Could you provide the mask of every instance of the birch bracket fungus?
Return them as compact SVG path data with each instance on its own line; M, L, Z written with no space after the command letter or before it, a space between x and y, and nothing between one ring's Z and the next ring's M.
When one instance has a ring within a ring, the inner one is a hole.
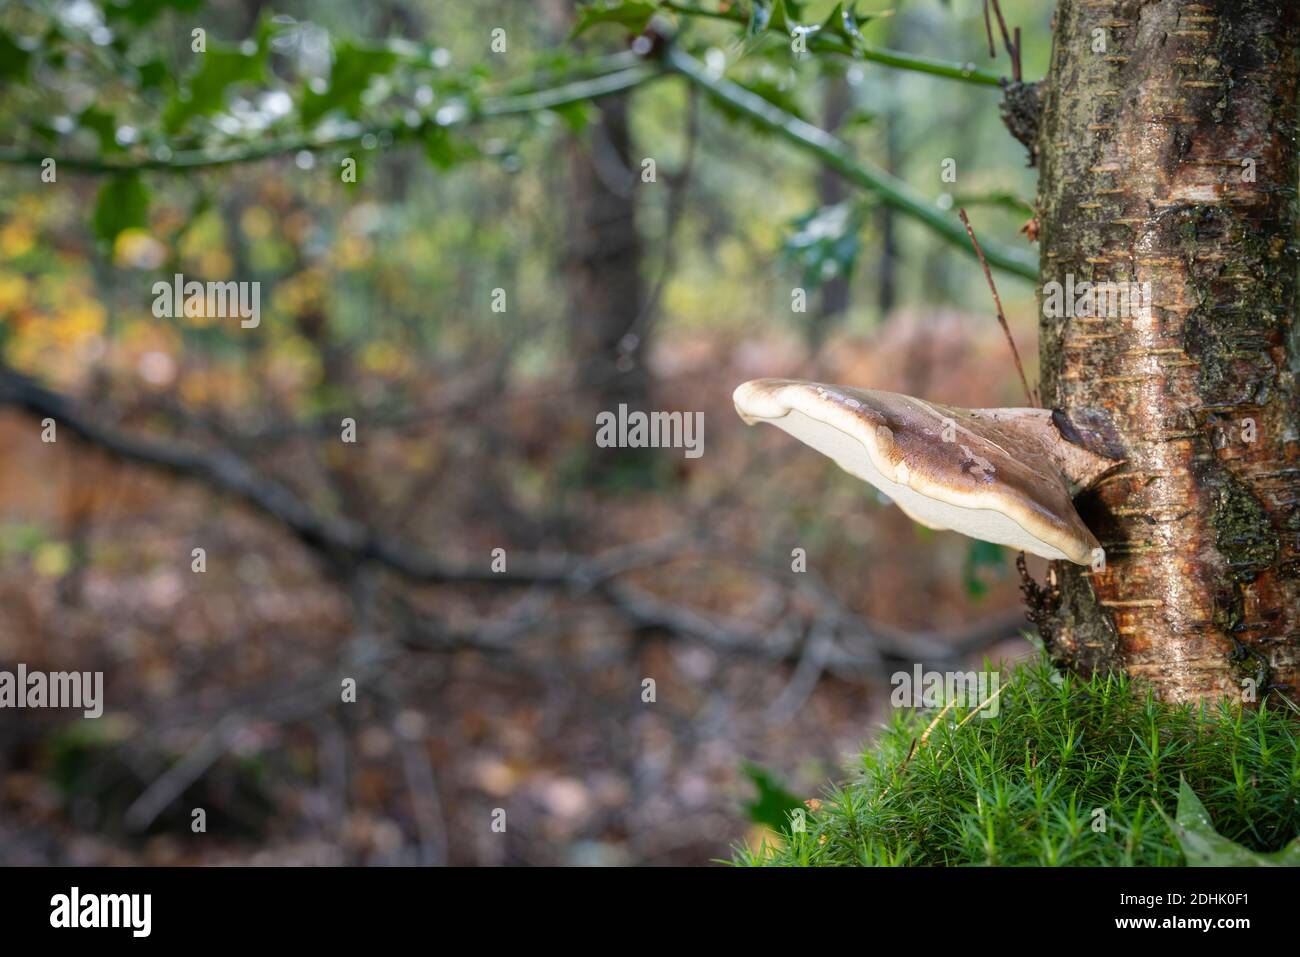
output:
M793 380L761 379L743 383L733 395L737 411L745 423L770 422L835 461L842 469L878 488L915 521L933 529L953 531L1048 558L1090 565L1100 545L1074 508L1071 498L1121 463L1085 448L1076 430L1061 413L1035 408L964 409L944 406L900 394Z

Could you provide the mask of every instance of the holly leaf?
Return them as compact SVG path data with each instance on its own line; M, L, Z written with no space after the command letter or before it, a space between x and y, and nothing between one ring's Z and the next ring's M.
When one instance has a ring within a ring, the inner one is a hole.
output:
M473 145L455 137L445 128L432 123L423 128L422 141L426 157L437 168L444 171L452 168L463 161L477 156L477 152Z
M615 4L591 4L580 7L578 21L570 35L570 39L576 38L595 26L607 23L613 23L624 27L634 33L642 32L657 10L657 4L646 0L623 0Z
M822 25L821 30L826 33L840 37L849 43L851 47L855 48L859 45L865 45L865 39L860 30L860 25L864 22L853 8L845 9L843 3L837 3L835 7ZM873 18L867 16L867 21Z
M206 52L194 55L202 58L201 65L170 101L164 113L164 126L169 133L176 133L193 117L209 115L224 108L227 88L238 83L261 83L265 72L265 49L259 46L252 50L244 50L239 47L210 45Z
M361 99L373 76L386 73L392 69L400 57L392 50L363 47L343 41L335 50L328 84L324 90L318 93L309 88L305 91L301 108L303 126L311 126L331 109L338 109L350 116L355 116L361 103Z
M137 173L126 173L117 175L105 182L99 193L92 221L95 235L110 246L122 231L133 228L143 228L147 223L149 193Z
M793 230L785 239L782 251L788 260L802 267L804 287L814 289L832 279L851 275L861 248L859 234L862 223L862 211L855 203L845 202L819 208L796 219L791 224Z
M751 44L758 41L767 33L772 17L772 8L770 0L752 0L749 19L746 25L745 36L747 44Z
M25 79L31 54L20 46L5 31L0 31L0 78L19 80Z
M113 115L92 105L82 112L78 118L78 124L82 127L93 131L99 140L101 154L107 154L121 152L122 148L118 143L116 137L117 123Z
M777 831L789 831L792 811L804 807L802 801L788 791L774 771L748 761L743 764L743 772L757 788L757 798L745 806L745 812L752 822L764 825Z
M192 12L200 7L202 0L117 0L102 5L108 21L124 20L135 26L141 26L150 22L165 10L170 8L179 12Z
M968 544L967 552L963 565L963 585L968 597L975 600L981 599L987 594L989 587L985 579L981 574L981 569L993 569L1000 578L1005 572L1004 555L1002 546L973 538Z
M160 58L152 58L137 67L137 73L140 89L145 90L156 89L164 83L168 77L169 73L166 63Z
M776 0L779 11L773 5L773 0L752 0L749 17L746 23L741 46L741 57L747 56L759 48L770 33L786 32L784 7L780 0ZM772 22L775 15L777 22Z
M788 35L792 31L801 26L802 20L802 11L799 3L794 0L775 0L769 20L770 28Z
M1176 819L1171 820L1165 811L1156 804L1157 809L1177 838L1189 866L1250 867L1275 867L1279 866L1300 867L1300 837L1294 840L1282 850L1274 853L1264 853L1253 851L1215 832L1209 815L1203 804L1185 779L1181 779Z
M553 107L552 111L562 120L570 131L575 134L580 134L594 121L596 112L590 103L579 101Z

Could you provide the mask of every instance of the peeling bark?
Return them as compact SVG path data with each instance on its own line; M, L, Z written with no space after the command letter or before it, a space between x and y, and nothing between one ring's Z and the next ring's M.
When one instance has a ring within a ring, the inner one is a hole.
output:
M1040 337L1043 400L1075 420L1100 424L1126 462L1077 503L1107 553L1103 572L1057 564L1059 600L1044 628L1054 654L1081 671L1122 670L1148 681L1168 700L1241 696L1248 677L1262 700L1271 685L1295 698L1300 678L1300 456L1296 375L1300 349L1295 340L1296 277L1297 83L1300 73L1300 7L1293 3L1239 0L1210 2L1060 0L1055 18L1053 55L1039 131L1041 282L1150 282L1152 307L1102 316L1041 318Z

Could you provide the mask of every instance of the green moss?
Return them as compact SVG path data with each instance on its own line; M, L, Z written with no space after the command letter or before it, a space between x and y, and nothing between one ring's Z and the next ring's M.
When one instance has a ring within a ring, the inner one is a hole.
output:
M818 809L807 814L804 832L783 834L782 847L737 851L737 864L801 866L882 865L1184 865L1178 841L1156 807L1174 815L1183 778L1205 804L1217 833L1256 851L1276 851L1300 832L1300 726L1292 711L1224 705L1212 711L1160 703L1122 677L1060 677L1045 659L1004 675L998 715L960 723L966 712L955 708L907 759L934 714L902 711L863 755L852 781L832 789Z

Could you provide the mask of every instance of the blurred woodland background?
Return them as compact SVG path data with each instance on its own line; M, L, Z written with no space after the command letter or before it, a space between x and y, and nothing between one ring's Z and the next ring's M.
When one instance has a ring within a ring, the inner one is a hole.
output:
M583 14L568 0L319 0L2 0L0 29L0 669L103 670L104 717L54 710L0 712L0 863L704 864L759 836L773 806L820 793L886 717L890 673L1028 653L1011 553L914 524L870 489L776 430L746 429L730 407L733 388L753 376L790 376L887 389L963 406L1021 405L1021 391L978 262L962 247L676 76L642 77L630 44L654 4L629 4L573 33ZM842 139L859 158L901 179L951 221L964 205L980 235L1031 262L1032 169L999 118L999 87L826 51L796 56L780 22L820 25L843 12L835 3L697 3L716 17L661 11L678 44L711 70ZM992 60L979 0L866 2L848 41L1010 76L1005 50ZM597 448L594 415L617 407L704 412L704 451ZM152 315L153 284L173 277L260 282L261 323ZM1050 4L1008 1L1000 10L1020 30L1025 78L1045 72ZM1032 382L1036 332L1032 281L1003 269L996 278ZM594 80L599 96L559 103L537 92ZM206 809L207 833L191 832L191 809ZM357 702L341 702L340 682L356 679ZM59 158L56 180L42 179L42 158ZM43 418L58 422L57 442L42 442ZM356 420L356 442L341 441L343 418Z

